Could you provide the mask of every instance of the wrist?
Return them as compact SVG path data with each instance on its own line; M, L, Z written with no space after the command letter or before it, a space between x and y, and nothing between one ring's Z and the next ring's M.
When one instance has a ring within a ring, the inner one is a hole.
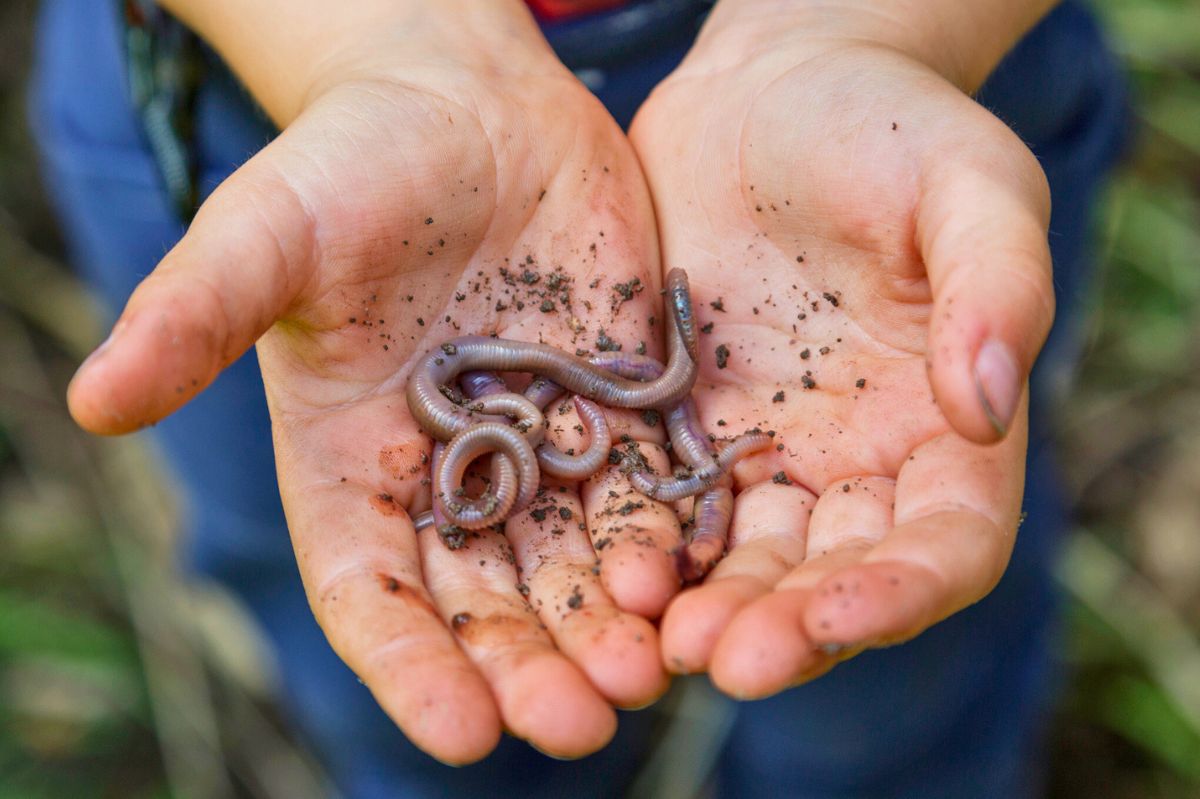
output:
M324 3L311 0L160 0L161 4L211 44L245 84L253 96L282 129L320 95L345 80L392 80L420 84L435 76L453 78L476 72L499 82L532 72L561 68L521 0L440 0L436 4L415 0L349 0L332 13Z
M720 0L693 49L696 63L727 65L753 52L764 53L786 46L804 57L847 46L877 46L895 50L925 65L968 93L976 90L1008 50L1055 4L1056 0L977 0L968 4L957 0L881 0L869 3L842 0Z

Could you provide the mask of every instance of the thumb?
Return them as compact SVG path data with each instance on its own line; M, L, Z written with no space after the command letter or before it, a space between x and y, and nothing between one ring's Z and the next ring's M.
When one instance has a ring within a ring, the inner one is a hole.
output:
M1014 421L1029 373L1052 325L1055 304L1050 253L1047 240L1050 200L1045 177L1032 154L1023 148L982 164L948 163L925 181L916 226L917 244L926 266L933 296L933 314L930 325L928 371L934 394L949 423L965 438L981 444L1002 439Z
M301 198L272 166L269 147L230 177L205 203L187 233L134 292L109 337L80 367L67 391L70 413L83 428L99 434L120 434L139 429L172 413L206 387L228 365L239 357L284 313L315 268L315 226Z

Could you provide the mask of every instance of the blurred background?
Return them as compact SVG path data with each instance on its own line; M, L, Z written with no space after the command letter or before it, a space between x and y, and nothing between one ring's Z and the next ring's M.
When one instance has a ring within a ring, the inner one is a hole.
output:
M36 0L0 1L0 797L303 797L329 794L319 768L273 709L273 665L236 605L215 588L182 582L172 567L176 518L169 477L144 439L98 440L78 432L66 415L63 392L76 364L101 337L99 312L65 266L54 221L42 192L24 115L24 88ZM1200 3L1195 0L1098 0L1096 4L1135 89L1136 130L1133 147L1095 216L1099 268L1086 358L1056 422L1070 491L1079 511L1058 575L1070 611L1059 654L1068 667L1052 741L1051 797L1200 797L1200 253Z

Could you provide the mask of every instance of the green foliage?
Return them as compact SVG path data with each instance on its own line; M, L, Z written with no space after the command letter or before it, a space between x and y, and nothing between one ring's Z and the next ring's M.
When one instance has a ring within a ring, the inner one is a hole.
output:
M1199 462L1200 346L1200 4L1186 0L1102 0L1095 4L1130 75L1137 128L1133 151L1113 181L1098 215L1100 282L1088 355L1061 418L1063 457L1084 523L1071 542L1061 576L1071 602L1065 656L1072 670L1057 724L1053 796L1186 798L1200 794L1200 557L1189 556L1191 542L1200 535L1190 520L1200 517L1200 475L1189 465Z

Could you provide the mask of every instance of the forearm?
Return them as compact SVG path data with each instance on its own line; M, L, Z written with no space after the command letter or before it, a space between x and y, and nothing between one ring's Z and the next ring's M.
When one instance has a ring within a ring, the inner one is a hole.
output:
M779 36L802 36L878 43L905 52L922 61L967 92L976 90L1008 51L1058 0L720 0L706 25L698 44L712 44L728 52L749 46L765 37L777 41Z
M279 126L288 124L331 76L370 73L375 69L390 70L395 77L403 80L403 65L438 63L489 66L512 73L552 55L522 0L345 0L336 6L317 0L160 0L161 5L199 34L217 50Z

